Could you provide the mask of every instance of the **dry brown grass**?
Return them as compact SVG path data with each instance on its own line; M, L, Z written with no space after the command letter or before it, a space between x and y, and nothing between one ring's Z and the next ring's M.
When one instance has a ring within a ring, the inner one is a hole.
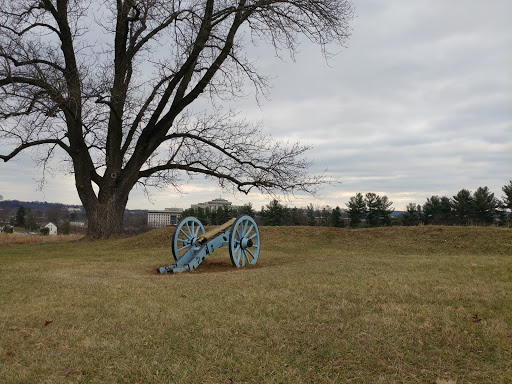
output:
M83 237L83 235L78 235L74 234L68 235L54 235L50 236L32 235L28 235L16 233L9 234L5 233L0 233L0 247L8 246L23 245L33 244L48 243L57 243L71 241L75 241Z
M212 255L195 272L176 275L156 275L155 268L172 262L169 228L132 238L108 241L4 247L0 249L0 383L81 383L346 383L512 383L512 230L489 228L461 228L429 227L352 230L323 228L262 228L263 248L257 266L238 270L232 267L225 251Z

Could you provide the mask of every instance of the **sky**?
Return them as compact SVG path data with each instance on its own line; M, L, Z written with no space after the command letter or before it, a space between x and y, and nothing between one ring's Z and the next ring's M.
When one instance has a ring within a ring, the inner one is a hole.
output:
M354 0L356 16L352 22L352 35L347 45L335 57L325 60L318 46L304 42L294 60L277 58L271 47L260 46L249 51L263 73L273 77L269 98L257 103L252 95L236 102L242 114L252 121L261 121L266 132L279 139L301 142L313 146L306 157L315 163L310 170L312 174L325 173L340 182L324 186L317 197L300 194L281 201L288 206L303 207L307 205L341 207L355 194L371 192L388 196L396 210L404 210L408 203L424 204L427 197L435 195L451 197L464 188L473 191L485 185L498 197L503 196L501 188L512 180L512 23L512 0L441 0L421 1L399 0ZM72 176L59 173L47 174L45 187L40 191L36 180L41 178L40 165L32 163L30 155L23 155L0 165L0 193L4 200L44 201L68 204L80 204ZM192 204L222 197L238 205L250 202L258 210L273 198L262 194L235 195L230 191L224 191L214 182L196 178L183 184L181 195L173 189L152 189L148 198L139 188L132 191L127 208L132 209L163 209L167 207L188 208Z

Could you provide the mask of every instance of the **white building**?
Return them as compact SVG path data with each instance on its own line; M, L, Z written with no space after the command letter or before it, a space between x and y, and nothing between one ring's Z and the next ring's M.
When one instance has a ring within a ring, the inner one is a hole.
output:
M49 235L57 235L57 226L50 222L46 225L44 227L49 229Z
M231 207L232 203L225 199L219 198L203 203L193 204L192 203L191 208L195 209L200 208L206 209L204 208L209 208L213 210L216 210L225 206Z
M177 224L177 222L183 211L183 208L165 208L165 210L152 210L148 211L148 227L159 228Z

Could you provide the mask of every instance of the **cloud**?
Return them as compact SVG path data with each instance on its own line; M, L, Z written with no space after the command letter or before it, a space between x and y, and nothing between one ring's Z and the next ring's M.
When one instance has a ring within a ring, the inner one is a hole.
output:
M349 48L326 65L310 45L306 43L294 66L276 61L275 68L279 75L272 93L273 97L262 109L266 127L277 136L297 139L315 145L311 155L316 159L316 171L326 169L344 182L337 189L363 192L379 190L402 199L409 197L421 201L432 194L454 194L461 188L475 188L485 185L498 192L512 175L512 95L511 58L512 34L507 15L512 14L512 3L504 1L493 2L492 6L477 1L433 2L374 1L356 3L358 14ZM344 191L327 192L332 199L347 196ZM289 65L287 72L281 69Z
M431 195L453 195L462 188L474 189L487 185L497 196L501 196L501 189L512 177L512 33L510 19L512 4L509 0L497 0L490 3L477 0L430 1L426 2L398 0L355 0L357 16L353 24L353 34L348 47L327 62L321 55L319 47L307 42L302 43L296 62L276 58L272 49L263 45L249 50L248 55L257 60L260 70L274 78L269 100L263 100L259 107L251 96L234 102L250 120L262 120L266 131L276 138L314 145L308 156L316 162L311 172L320 173L325 170L343 183L325 187L319 200L301 194L287 205L344 205L356 192L386 194L400 210L409 202L423 203ZM153 190L152 206L138 189L130 195L129 208L162 208L172 206L187 207L191 204L222 196L231 200L236 204L251 201L257 209L271 199L259 194L234 196L219 189L215 182L195 179L182 186L185 194L181 196L172 190ZM32 182L30 178L15 179L16 170L2 165L0 187L16 195L41 196L23 192ZM62 193L51 187L56 199L64 202L73 192L72 182L65 181ZM6 179L20 187L6 187ZM4 198L10 198L7 192L3 192Z
M45 183L42 189L40 187L40 182L43 176L43 171L34 161L27 156L22 156L12 160L2 165L1 171L0 188L0 194L6 200L35 201L44 201L68 204L80 204L76 190L73 176L64 174L51 170L46 171L44 179Z

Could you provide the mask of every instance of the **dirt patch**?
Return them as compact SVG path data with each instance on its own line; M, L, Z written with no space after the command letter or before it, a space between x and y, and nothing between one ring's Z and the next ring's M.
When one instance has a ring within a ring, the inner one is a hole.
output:
M193 273L209 273L226 272L230 272L238 270L231 262L230 260L211 260L205 259L198 267Z

